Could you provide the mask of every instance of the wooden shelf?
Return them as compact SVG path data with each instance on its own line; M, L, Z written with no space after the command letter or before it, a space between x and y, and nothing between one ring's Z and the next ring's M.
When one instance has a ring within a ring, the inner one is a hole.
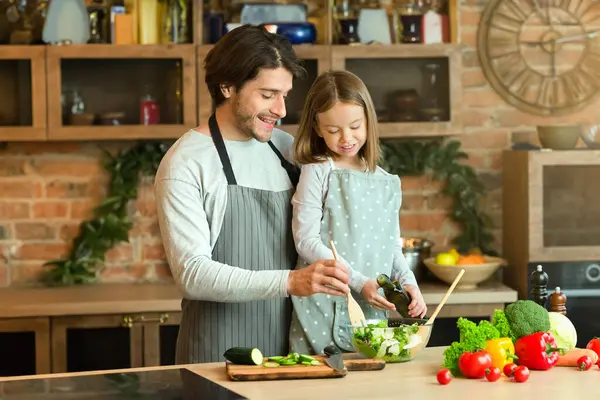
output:
M194 65L194 57L195 46L192 44L140 44L124 45L102 44L74 44L76 45L54 46L47 46L49 59L53 60L57 58L74 58L78 59L87 58L123 58L127 59L140 58L181 58L186 62L188 62L190 67Z
M166 123L159 125L132 125L110 126L95 125L89 126L66 126L50 128L49 141L75 140L130 140L153 139L176 139L194 126L188 126L180 124L167 125Z

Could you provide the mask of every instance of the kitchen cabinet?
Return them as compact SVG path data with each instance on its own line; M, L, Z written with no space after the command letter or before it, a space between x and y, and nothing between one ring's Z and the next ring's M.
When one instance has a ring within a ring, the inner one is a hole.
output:
M83 371L92 370L175 365L175 352L178 329L181 319L181 293L175 284L94 284L65 287L11 288L0 289L0 354L5 355L5 349L10 349L16 357L0 357L0 376ZM455 328L455 323L442 324L442 319L463 316L489 318L495 310L517 299L516 291L498 282L491 281L482 284L476 289L463 291L455 290L439 314L432 340L434 344L439 330L439 343L446 343L447 331ZM421 290L431 313L444 296L449 286L437 283L422 283Z
M338 45L332 46L332 68L348 70L361 78L365 83L373 99L379 121L379 129L381 138L416 136L420 137L458 134L462 131L461 110L462 87L460 78L462 61L460 48L451 44L433 44L425 46L411 45L377 46L354 46Z
M0 100L0 141L23 141L46 140L46 113L45 48L41 46L12 46L1 46L0 55Z
M52 372L74 372L110 369L130 368L174 364L174 357L167 356L174 353L175 343L172 339L174 335L164 336L172 340L163 340L164 327L177 327L180 320L179 313L166 313L111 314L103 315L65 316L52 318L51 334L52 338Z
M51 372L50 363L51 358L50 353L50 325L49 318L45 317L34 317L32 318L18 318L0 319L0 352L1 356L0 367L0 376L9 376L35 374L46 374Z
M48 140L160 139L177 138L197 123L196 112L196 97L195 50L193 45L106 45L96 44L47 47L48 128Z

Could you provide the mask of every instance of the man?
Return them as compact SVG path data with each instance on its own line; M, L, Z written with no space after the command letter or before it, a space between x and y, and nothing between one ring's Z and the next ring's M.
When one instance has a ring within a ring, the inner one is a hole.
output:
M329 259L318 262L305 269L291 271L297 260L291 229L291 201L299 171L289 162L293 137L273 127L286 114L285 99L292 86L292 80L305 74L290 44L285 38L267 32L264 28L247 25L231 31L216 44L205 59L205 81L217 110L208 121L183 135L171 148L161 162L155 182L158 217L167 258L175 281L183 292L182 317L177 344L176 359L178 364L222 361L224 351L233 346L259 347L265 354L287 354L291 309L290 295L306 296L318 293L341 295L348 293L348 269L342 264Z

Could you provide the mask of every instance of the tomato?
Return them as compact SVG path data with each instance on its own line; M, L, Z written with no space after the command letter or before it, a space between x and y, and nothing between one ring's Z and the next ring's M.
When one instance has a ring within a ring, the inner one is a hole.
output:
M488 369L487 368L485 378L490 382L494 382L498 381L501 376L501 372L499 368L497 367L492 367Z
M600 338L595 337L589 341L585 349L589 349L593 351L599 356L597 364L600 368Z
M461 355L459 359L459 367L462 374L466 377L472 379L480 379L485 377L485 371L492 366L492 360L491 356L487 351L482 350L475 352L466 352Z
M578 368L583 371L585 371L589 370L592 366L592 362L590 358L586 355L581 357L577 360L577 362Z
M525 366L518 366L514 371L514 380L517 382L521 383L527 381L529 377L530 373L529 369Z
M447 369L441 369L437 374L437 380L441 385L445 385L449 384L452 379L452 377L451 372Z
M503 372L505 376L509 377L509 378L513 376L514 372L517 367L517 365L513 363L507 363L503 368Z

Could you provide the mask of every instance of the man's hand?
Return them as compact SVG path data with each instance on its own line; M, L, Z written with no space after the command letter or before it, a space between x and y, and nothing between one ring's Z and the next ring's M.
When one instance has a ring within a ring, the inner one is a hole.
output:
M370 279L364 285L361 293L363 297L370 305L379 310L383 310L394 311L396 306L378 293L379 286L375 279Z
M290 272L287 285L288 293L295 296L309 296L316 293L322 293L337 296L345 296L350 290L348 286L349 278L349 270L343 263L333 260L320 260L304 268Z
M408 307L410 317L415 318L423 318L427 311L427 307L425 303L424 299L418 287L410 284L405 284L407 285L403 285L404 290L410 294L412 301Z

